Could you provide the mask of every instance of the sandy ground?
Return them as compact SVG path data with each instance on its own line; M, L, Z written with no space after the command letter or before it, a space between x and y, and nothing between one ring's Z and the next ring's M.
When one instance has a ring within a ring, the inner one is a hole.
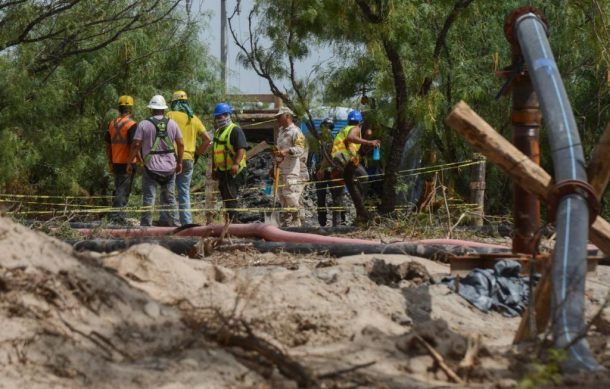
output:
M447 364L456 371L469 337L481 336L482 346L475 369L468 374L469 386L513 387L524 373L511 343L520 319L482 313L437 281L449 272L447 265L420 258L400 255L363 255L333 259L323 257L249 252L218 252L200 261L178 256L158 246L143 244L117 254L75 253L68 245L2 218L0 222L0 355L0 387L155 387L172 388L257 387L296 387L297 377L313 377L321 387L436 387L450 385L447 375L412 337L419 334L444 353ZM610 290L610 268L601 266L587 281L587 317L593 317ZM601 362L609 364L610 355L603 326L610 323L601 320L591 342ZM383 271L413 268L416 274L397 281Z

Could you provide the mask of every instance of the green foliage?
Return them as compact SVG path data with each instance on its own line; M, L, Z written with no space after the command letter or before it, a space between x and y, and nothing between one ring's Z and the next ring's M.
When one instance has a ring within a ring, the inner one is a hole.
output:
M209 60L207 47L198 41L199 26L189 21L183 10L176 8L162 21L125 33L113 42L97 50L67 57L51 69L37 72L30 65L46 47L47 43L22 44L0 53L0 122L0 159L4 167L0 172L0 191L9 191L13 188L25 188L47 194L107 194L111 181L107 169L104 135L119 96L127 93L135 98L135 119L140 120L150 115L146 105L153 94L162 94L169 100L173 91L180 89L186 90L195 112L204 118L219 98L219 83L215 64ZM57 16L58 22L69 25L71 15ZM112 2L112 7L125 6L126 1Z
M324 86L324 102L329 105L346 103L358 108L353 102L365 91L376 103L374 107L358 107L372 110L367 114L381 124L381 128L391 129L396 125L398 116L394 75L386 46L394 46L399 53L407 86L407 116L415 126L424 130L425 134L420 144L432 145L431 151L439 151L440 162L452 162L469 159L472 152L471 146L444 125L442 120L459 100L464 100L505 137L511 139L510 112L511 108L510 95L494 99L506 79L497 76L497 72L511 63L511 49L503 31L505 19L516 7L527 5L539 8L548 20L551 44L578 123L586 156L590 154L610 116L608 86L610 55L607 43L610 38L608 15L610 0L560 1L473 1L457 12L442 44L437 48L437 41L447 19L461 0L423 1L409 1L303 0L296 2L288 0L259 0L259 6L275 10L264 18L266 29L277 34L288 24L300 26L298 37L309 45L317 44L332 51L331 59L321 67L318 76ZM511 202L510 179L490 165L488 172L487 194L489 210L496 213L510 214ZM552 173L549 150L546 146L545 132L541 130L542 166ZM467 174L450 177L465 198L468 194ZM372 13L381 17L381 23L372 22L365 14L360 3L365 3ZM297 3L300 12L292 14L286 10ZM429 91L422 93L421 89L427 79L431 82Z
M531 371L518 383L517 388L520 389L536 389L553 385L559 385L561 382L561 375L560 364L567 358L567 354L566 350L560 349L551 349L549 352L549 359L547 363L538 362L531 365Z

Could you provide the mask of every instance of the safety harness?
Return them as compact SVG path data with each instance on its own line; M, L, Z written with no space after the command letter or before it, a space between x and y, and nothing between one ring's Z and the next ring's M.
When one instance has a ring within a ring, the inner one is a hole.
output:
M152 145L149 153L145 156L144 161L145 166L153 155L176 153L175 152L174 144L167 131L167 125L170 119L164 118L160 120L153 117L146 119L150 122L155 126L156 132L155 138ZM166 149L158 150L159 146L162 141L165 145Z

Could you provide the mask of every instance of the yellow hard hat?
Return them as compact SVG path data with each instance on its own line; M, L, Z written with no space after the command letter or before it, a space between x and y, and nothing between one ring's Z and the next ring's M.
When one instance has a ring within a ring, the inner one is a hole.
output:
M179 90L181 91L176 91L173 93L172 100L170 101L185 100L189 100L185 91Z
M120 96L118 100L118 105L121 106L132 106L134 105L134 101L133 97L126 95L122 95L124 96Z

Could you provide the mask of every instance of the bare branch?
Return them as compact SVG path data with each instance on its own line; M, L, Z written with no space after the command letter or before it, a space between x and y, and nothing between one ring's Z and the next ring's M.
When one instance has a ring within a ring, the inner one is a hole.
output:
M61 6L53 7L52 4L49 10L40 14L26 25L22 31L17 38L4 44L0 46L0 52L8 48L16 45L22 43L27 36L33 28L40 24L45 20L53 16L68 10L81 1L82 0L73 0L68 3Z
M152 11L160 2L160 0L156 0L150 7L135 15L129 22L119 29L112 35L106 39L92 46L73 49L68 49L71 47L78 47L76 38L67 39L67 40L38 64L41 64L32 70L35 74L36 73L49 69L62 60L67 57L96 51L110 44L118 39L122 35L127 32L143 28L157 23L165 19L177 6L181 0L175 0L173 4L162 14L155 19L142 23L138 23L143 15Z
M471 4L473 0L456 0L456 1L451 11L447 16L443 24L443 26L437 37L433 54L433 61L436 62L440 55L441 50L445 45L447 36L450 29L460 12L465 9ZM419 92L420 96L424 96L429 93L432 83L434 75L425 77ZM435 69L434 73L436 73Z
M229 29L235 43L245 56L248 63L258 76L268 81L271 92L282 100L287 106L293 106L292 102L286 93L282 93L267 70L259 53L259 47L257 42L254 38L254 34L252 30L252 19L255 12L255 7L250 12L248 18L248 26L250 51L245 47L244 43L240 42L235 32L233 25L233 19L238 12L240 3L238 1L233 12L228 19L229 25Z

